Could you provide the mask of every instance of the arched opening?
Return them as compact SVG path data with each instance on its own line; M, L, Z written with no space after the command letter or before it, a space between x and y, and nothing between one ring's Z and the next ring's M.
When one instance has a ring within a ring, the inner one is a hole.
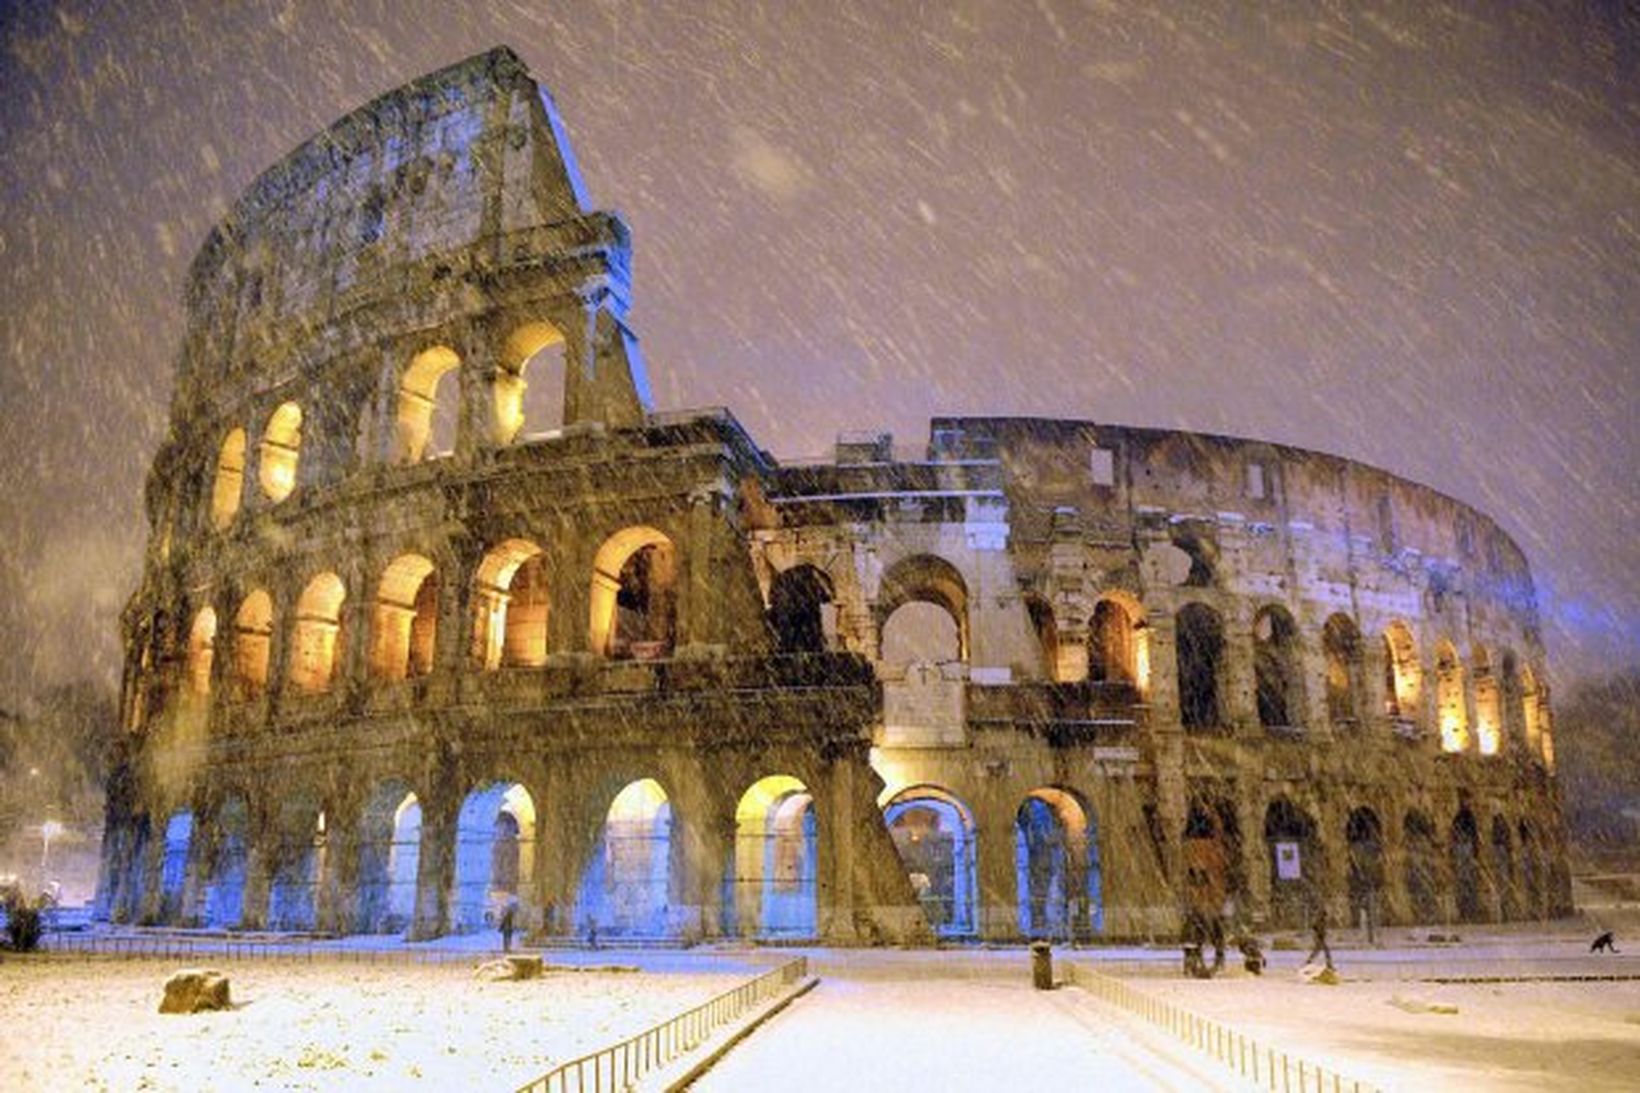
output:
M215 818L216 837L204 899L203 926L226 929L238 927L243 920L245 887L247 875L249 826L248 814L243 799L236 796L225 800L217 810Z
M219 450L211 501L211 521L215 529L222 530L230 526L240 507L242 498L247 438L243 428L235 427L225 437Z
M1411 720L1417 717L1420 677L1416 649L1410 629L1405 622L1395 621L1388 626L1384 634L1384 702L1386 714L1394 720Z
M1385 874L1382 827L1376 812L1370 808L1362 807L1352 811L1347 820L1345 834L1348 858L1347 867L1347 888L1352 926L1364 923L1374 930L1380 920Z
M290 680L298 690L308 693L321 693L329 690L336 674L341 623L340 610L345 597L345 586L335 573L326 572L314 577L305 588L297 603L293 653L290 668Z
M1519 917L1519 901L1515 881L1511 833L1508 822L1500 815L1494 816L1491 828L1490 882L1498 895L1498 905L1500 917L1503 921L1509 921Z
M423 556L410 554L398 557L387 567L380 582L374 607L374 642L370 660L372 674L377 678L394 681L427 675L433 668L438 608L439 581L432 562Z
M671 656L675 637L677 551L669 538L651 527L626 528L606 540L595 556L591 595L590 638L593 650L612 659L659 659Z
M444 378L459 369L460 359L453 349L440 345L419 352L404 370L398 394L395 462L414 463L426 458L437 458L452 454L455 447L460 398L458 375Z
M1042 678L1053 681L1059 681L1060 659L1060 641L1057 622L1051 605L1035 595L1027 595L1024 599L1024 605L1041 654Z
M1480 755L1494 755L1499 752L1502 738L1501 722L1502 718L1498 682L1493 672L1491 659L1485 647L1477 644L1474 648L1472 659L1475 714L1475 739Z
M414 919L421 830L421 808L419 800L404 782L390 781L377 786L362 812L359 836L359 860L357 930L373 934L402 934L409 928Z
M1239 904L1245 904L1245 879L1242 874L1241 838L1233 804L1223 799L1215 801L1196 800L1192 803L1186 818L1182 842L1184 902L1188 913L1202 921L1210 921L1221 914L1227 899L1233 896Z
M1436 839L1434 824L1421 812L1409 812L1404 821L1405 882L1410 913L1415 923L1432 923L1440 918Z
M768 618L778 652L784 653L823 653L829 646L829 634L835 627L832 586L829 577L816 567L807 564L794 566L775 575L770 588Z
M977 931L976 838L971 812L954 796L939 787L919 786L902 791L886 806L885 819L893 841L926 918L939 937L970 937Z
M1436 660L1436 678L1437 713L1440 730L1442 750L1451 753L1464 751L1468 748L1470 740L1465 698L1464 672L1451 642L1443 640L1437 645Z
M1183 583L1185 587L1205 588L1214 585L1216 563L1218 559L1218 548L1211 536L1184 526L1174 527L1171 537L1172 545L1187 554L1190 564Z
M665 790L652 778L630 783L616 795L607 813L600 836L582 878L577 918L583 930L593 936L661 938L677 933L672 907L677 884L681 882L681 870L674 868L673 812Z
M933 555L916 555L894 564L882 577L877 606L882 661L893 664L967 662L969 654L967 587L956 567ZM937 610L915 610L896 623L895 617L905 608L918 603Z
M255 589L244 598L235 619L234 648L234 678L240 697L248 699L259 697L266 690L273 623L271 598L265 590Z
M736 836L733 865L733 910L736 932L752 937L809 938L816 932L817 820L812 796L802 782L788 775L772 775L755 782L742 796L736 809Z
M1326 665L1326 699L1329 721L1335 728L1344 729L1358 724L1361 666L1361 644L1359 630L1348 616L1334 613L1323 626L1323 646Z
M182 906L186 885L189 854L194 825L192 812L185 809L172 813L168 819L164 835L164 852L161 874L161 897L160 920L167 923L186 924L192 910Z
M1528 754L1535 758L1544 757L1543 723L1540 692L1536 677L1530 666L1523 666L1521 672L1521 697L1522 709L1521 718Z
M274 502L282 501L289 496L296 486L298 459L301 442L302 411L295 402L287 402L277 408L267 424L259 450L259 481L265 497Z
M532 322L519 327L508 336L494 380L494 434L497 443L506 445L560 428L564 420L564 335L548 322Z
M1047 787L1032 791L1017 810L1015 820L1015 861L1018 923L1022 936L1063 940L1083 938L1102 930L1101 880L1096 830L1088 811L1075 795L1057 788Z
M1314 822L1308 814L1285 798L1277 798L1267 806L1264 832L1267 845L1270 876L1270 922L1280 928L1299 928L1306 922L1306 888L1324 889L1325 868L1319 858L1320 849Z
M210 693L214 652L214 645L217 629L217 616L213 608L207 606L197 611L190 629L186 657L186 675L189 693L197 697L204 697Z
M490 550L481 563L475 576L473 657L485 671L505 667L538 667L546 662L548 645L548 614L550 603L550 583L546 556L539 546L526 540L511 539Z
M1458 919L1465 922L1484 921L1480 882L1480 855L1477 825L1472 813L1466 806L1455 815L1451 830L1450 852L1454 895Z
M1176 652L1181 725L1192 730L1215 730L1223 727L1219 683L1224 651L1223 626L1216 611L1202 603L1188 603L1181 608L1176 617Z
M451 896L450 925L454 933L471 933L495 924L502 910L522 897L534 875L536 806L527 789L522 784L497 782L471 792L463 802L457 824L453 889Z
M1089 627L1089 678L1093 683L1140 685L1140 662L1141 644L1138 616L1125 605L1112 598L1102 598L1096 603Z
M325 813L309 798L299 795L282 803L278 816L271 865L271 886L269 894L268 927L273 930L308 931L315 928L319 886L324 875L327 834Z
M1260 725L1266 728L1289 728L1301 723L1304 705L1297 628L1291 615L1285 608L1271 604L1260 610L1253 620L1253 634L1256 701Z
M1513 650L1505 649L1501 657L1499 691L1502 742L1499 746L1518 751L1523 749L1525 741L1524 714L1522 703L1522 685L1519 660Z
M886 665L901 670L894 675L904 674L913 666L925 666L934 670L936 676L947 674L944 669L948 667L954 671L962 664L962 648L959 624L946 609L935 604L917 601L904 604L886 619L882 631L881 661Z

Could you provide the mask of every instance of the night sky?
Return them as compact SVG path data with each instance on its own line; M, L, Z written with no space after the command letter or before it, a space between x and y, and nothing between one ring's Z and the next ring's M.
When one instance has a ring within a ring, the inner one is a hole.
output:
M118 678L118 611L136 584L143 542L142 479L166 426L184 270L207 229L249 182L304 139L383 91L499 43L513 46L557 100L595 204L621 211L635 232L634 313L660 408L728 405L777 456L822 454L840 429L889 428L913 452L932 414L1036 414L1222 432L1312 447L1380 465L1483 508L1517 538L1533 562L1557 681L1640 661L1640 73L1640 14L1625 4L1306 4L1072 2L519 3L456 15L452 3L229 4L0 4L0 664L0 707L74 677Z

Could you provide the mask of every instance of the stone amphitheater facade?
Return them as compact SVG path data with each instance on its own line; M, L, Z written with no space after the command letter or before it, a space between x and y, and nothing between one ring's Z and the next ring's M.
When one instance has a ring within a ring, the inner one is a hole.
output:
M591 211L551 100L504 48L419 79L348 115L266 172L211 233L191 268L169 434L148 477L145 574L124 615L123 733L110 789L99 909L116 921L430 936L486 928L506 904L541 937L814 938L835 942L1167 936L1188 912L1234 900L1255 923L1294 924L1308 890L1331 902L1335 922L1370 912L1389 923L1519 919L1566 912L1570 899L1544 659L1527 559L1488 517L1433 490L1336 456L1221 436L1060 420L936 418L923 458L897 458L889 436L844 434L830 460L792 465L769 456L727 410L654 413L629 311L630 230L615 213Z

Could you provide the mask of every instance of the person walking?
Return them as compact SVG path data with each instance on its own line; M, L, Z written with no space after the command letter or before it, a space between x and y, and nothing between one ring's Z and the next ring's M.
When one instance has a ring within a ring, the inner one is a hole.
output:
M1313 963L1318 954L1325 957L1325 968L1330 971L1335 969L1327 938L1328 918L1325 897L1316 884L1309 882L1304 888L1306 909L1313 942L1311 951L1306 959L1306 963Z
M504 953L510 952L516 921L516 903L508 902L502 910L499 920L498 925L502 940Z

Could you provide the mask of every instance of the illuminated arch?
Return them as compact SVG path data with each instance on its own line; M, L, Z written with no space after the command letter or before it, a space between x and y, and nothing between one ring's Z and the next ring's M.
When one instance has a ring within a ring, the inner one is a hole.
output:
M1536 675L1529 665L1522 665L1520 681L1521 689L1521 719L1528 753L1540 759L1544 754L1541 697Z
M421 804L406 782L391 779L375 786L362 812L358 835L359 857L355 928L362 933L403 933L410 927L414 916L420 848Z
M733 866L733 913L737 931L749 937L813 937L816 927L817 822L812 795L801 781L789 775L769 775L752 784L741 797L736 810L736 835Z
M186 887L189 855L194 829L194 818L191 810L181 809L169 815L164 831L164 846L161 870L161 890L160 921L186 926L195 912L194 908L182 906Z
M942 937L972 936L977 930L976 831L971 811L958 797L937 785L915 785L896 794L885 806L885 822L929 924Z
M1443 639L1437 644L1435 661L1436 681L1437 713L1442 750L1449 753L1462 752L1470 746L1470 732L1465 701L1465 687L1464 672L1455 648L1449 640Z
M243 797L235 795L225 799L211 817L215 831L209 865L209 878L204 891L202 924L210 927L229 928L240 925L244 916L244 892L248 875L250 827L247 809Z
M537 430L552 427L559 423L528 420L532 416L541 416L548 411L543 404L551 401L554 394L561 398L561 392L553 392L546 388L547 376L537 380L547 397L526 400L526 392L532 383L527 375L533 362L538 369L548 367L544 360L536 361L545 351L564 345L564 335L551 323L540 321L524 324L513 331L504 342L501 364L494 376L493 430L495 441L502 445L514 443L527 427Z
M1088 649L1088 678L1095 683L1131 684L1143 692L1149 688L1149 646L1147 629L1144 625L1144 611L1138 600L1126 592L1108 591L1099 597L1089 622Z
M550 586L546 555L537 544L524 539L509 539L488 551L475 574L473 658L483 670L494 670L504 666L537 667L546 663Z
M300 792L282 798L277 809L273 844L270 850L271 881L268 893L268 928L276 930L311 930L316 926L319 890L325 879L328 844L327 818L322 806L310 793Z
M1473 648L1471 660L1475 711L1475 738L1479 753L1483 755L1494 755L1499 752L1502 738L1502 710L1498 681L1494 673L1490 656L1485 646L1477 643Z
M247 438L244 428L235 427L226 435L219 450L211 500L211 521L216 530L225 529L231 524L240 507L242 497Z
M234 629L234 680L242 698L255 698L266 690L273 621L272 599L264 589L256 589L246 595L235 618Z
M494 924L501 910L511 903L524 901L534 876L537 807L528 789L519 783L495 782L469 793L458 815L451 907L451 930L466 934Z
M217 616L213 607L205 606L197 612L191 625L186 654L186 676L190 693L202 697L210 693L215 640L217 632Z
M1416 647L1410 627L1403 621L1397 620L1390 623L1384 632L1384 704L1386 715L1398 719L1415 719L1417 714L1421 676Z
M460 357L449 346L437 345L419 352L404 369L398 394L396 421L396 461L404 463L413 463L425 458L448 454L454 447L454 431L459 401L459 385L455 397L441 396L441 386L447 393L450 387L443 384L444 377L460 368Z
M265 429L259 452L259 481L264 495L271 501L278 502L288 497L296 486L298 461L301 443L302 411L295 402L285 402L274 411Z
M606 814L598 840L581 879L577 919L582 928L604 936L641 937L669 937L677 933L673 909L681 880L681 870L675 867L674 817L671 802L661 784L647 777L626 785L614 798Z
M593 651L609 657L648 659L670 655L675 638L677 552L669 537L648 525L625 528L609 537L596 553L593 566L589 638Z
M309 693L319 693L329 690L336 672L341 624L340 611L346 592L341 579L333 572L324 572L313 578L302 592L296 607L294 639L289 676L291 683L299 690Z
M1023 936L1071 940L1102 929L1101 882L1097 833L1089 809L1077 794L1055 787L1041 787L1030 792L1016 811L1014 828L1016 883L1019 928Z
M421 555L407 554L394 559L385 570L379 585L374 606L373 643L370 660L372 674L380 679L397 680L426 675L433 667L438 607L439 583L433 562Z

